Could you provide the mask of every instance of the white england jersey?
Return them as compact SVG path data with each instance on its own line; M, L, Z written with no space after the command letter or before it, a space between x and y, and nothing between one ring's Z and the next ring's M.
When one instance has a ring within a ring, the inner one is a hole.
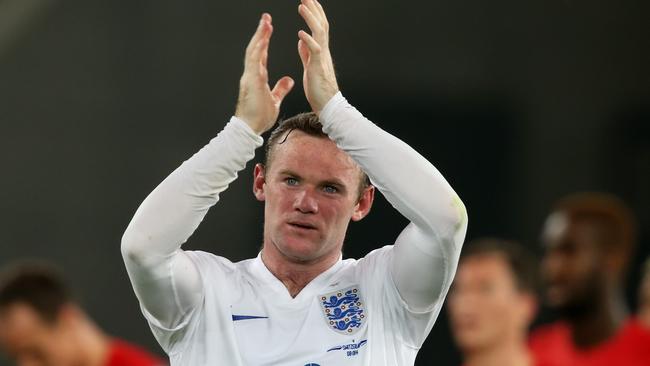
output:
M206 252L187 252L199 270L206 291L203 302L185 322L172 330L160 326L155 318L147 317L157 339L170 356L173 365L275 365L279 366L330 365L413 365L418 350L432 326L439 312L442 300L427 312L411 312L400 297L387 269L393 246L387 246L369 254L361 260L341 260L328 270L317 277L293 299L286 288L265 266L260 257L235 263Z
M454 276L467 225L466 211L460 199L435 167L406 144L368 121L338 93L325 107L319 116L325 133L367 173L373 184L399 212L411 221L392 245L376 250L359 260L341 260L314 279L292 299L284 284L269 271L260 257L236 263L210 253L181 250L182 246L198 226L209 209L218 202L219 196L253 157L263 140L242 121L235 118L206 146L185 162L159 185L139 207L122 239L122 251L129 276L146 318L155 336L170 358L172 366L235 366L246 365L327 366L350 365L394 366L413 365L417 352L434 324Z

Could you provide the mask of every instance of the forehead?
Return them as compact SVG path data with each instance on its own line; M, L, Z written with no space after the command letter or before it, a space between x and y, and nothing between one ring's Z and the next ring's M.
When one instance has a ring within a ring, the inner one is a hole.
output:
M548 249L561 249L567 247L572 247L586 249L597 249L597 231L594 226L584 220L579 220L572 218L567 214L563 212L553 212L547 219L544 225L542 236L543 244Z
M288 169L293 171L297 174L318 172L342 179L351 178L357 178L359 172L359 168L349 155L337 147L333 141L326 137L321 137L309 135L299 130L294 130L289 132L288 136L285 141L272 147L272 156L270 164L270 170L275 171Z
M461 260L459 267L459 278L472 279L513 279L514 276L503 254L497 253L480 253Z

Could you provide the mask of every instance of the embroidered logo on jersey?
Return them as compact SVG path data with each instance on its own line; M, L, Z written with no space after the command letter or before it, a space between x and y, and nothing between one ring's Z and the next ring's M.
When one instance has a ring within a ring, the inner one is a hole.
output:
M353 343L337 346L331 348L327 350L327 352L336 351L345 351L346 355L349 357L355 356L359 354L359 349L367 343L367 340L363 340L357 343L353 340Z
M361 328L367 316L361 296L357 287L353 286L345 289L319 296L319 301L323 310L327 323L330 328L341 334L353 334Z

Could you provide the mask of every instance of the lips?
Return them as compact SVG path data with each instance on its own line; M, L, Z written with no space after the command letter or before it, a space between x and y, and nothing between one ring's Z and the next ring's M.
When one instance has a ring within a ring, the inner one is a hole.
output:
M287 222L290 226L301 229L310 230L317 230L317 226L314 224L306 221L298 220L293 220Z

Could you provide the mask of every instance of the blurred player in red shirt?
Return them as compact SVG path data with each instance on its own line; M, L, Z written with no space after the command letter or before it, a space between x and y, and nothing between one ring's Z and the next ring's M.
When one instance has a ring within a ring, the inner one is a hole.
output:
M600 193L582 193L567 197L559 201L547 219L543 231L545 254L542 263L542 276L546 286L545 294L548 305L562 317L560 321L540 328L532 334L530 344L537 358L547 365L570 366L622 365L629 366L650 365L650 333L635 319L629 317L623 294L623 283L627 265L634 248L635 238L635 228L633 214L618 198Z
M104 334L72 299L70 292L55 270L49 266L30 264L16 267L6 271L0 280L0 348L20 366L158 366L166 364L160 359L140 348Z
M448 300L448 307L453 335L457 345L462 353L465 366L539 366L527 348L528 328L535 316L537 308L536 283L537 266L533 259L519 244L498 239L483 239L467 244L462 252L457 273Z

